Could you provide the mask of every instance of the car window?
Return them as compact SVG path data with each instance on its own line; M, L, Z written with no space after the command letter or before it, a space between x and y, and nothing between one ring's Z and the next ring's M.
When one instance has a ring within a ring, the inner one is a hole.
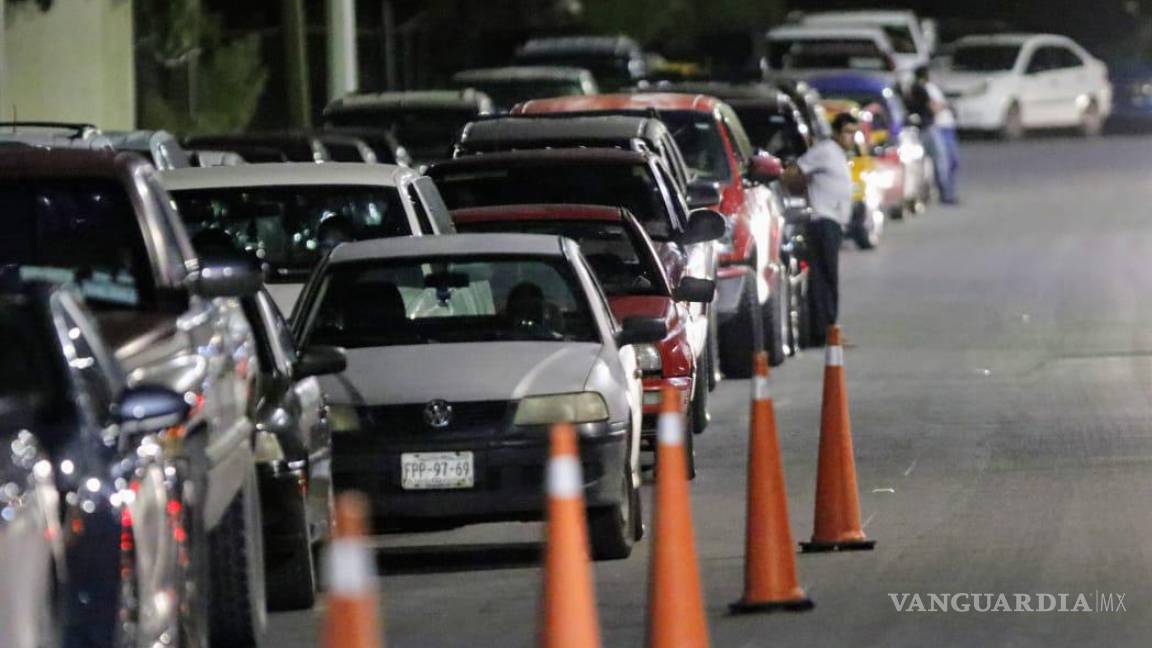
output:
M1083 66L1084 62L1080 56L1074 51L1066 47L1059 47L1057 55L1058 62L1061 69L1077 68Z
M799 123L791 112L785 113L775 109L750 106L736 110L753 145L783 159L794 159L805 153L808 147Z
M668 127L680 149L687 166L698 180L726 182L731 179L731 171L728 158L728 153L714 118L710 114L691 111L661 111L660 118Z
M608 295L653 295L668 296L670 292L657 258L642 238L633 236L623 223L591 220L507 220L501 221L457 224L458 231L479 233L510 232L562 236L576 240L592 272Z
M449 209L515 204L596 204L623 207L633 213L654 240L668 241L680 228L674 226L675 214L670 214L659 184L647 164L558 164L542 160L529 165L518 165L506 168L456 171L432 174L441 196Z
M771 39L768 45L768 58L771 69L831 69L884 70L890 68L890 62L886 54L871 39L830 38L826 39Z
M1018 45L985 45L973 44L971 45L962 45L956 48L952 55L950 66L952 70L963 72L994 72L1009 71L1014 69L1022 47Z
M1060 56L1058 48L1050 46L1043 46L1036 49L1033 53L1026 69L1026 74L1038 74L1060 68Z
M588 299L568 263L559 257L455 255L451 257L414 258L341 264L329 268L321 285L307 336L308 343L356 348L399 345L512 341L599 342Z
M0 281L43 280L55 282L74 282L93 306L110 308L149 307L155 302L154 283L150 259L144 245L135 211L123 186L112 180L77 178L73 179L25 179L18 182L0 183L0 213L4 213L5 223L0 232Z
M340 127L358 127L389 130L418 162L450 158L452 149L463 126L477 116L478 112L475 108L447 107L393 108L388 107L340 110L327 115L325 121L330 125Z
M255 256L265 268L268 280L295 282L305 279L316 263L340 243L368 239L407 236L413 233L397 188L374 186L304 185L183 190L172 192L196 249L202 253L213 250L238 250Z
M917 52L915 39L910 29L907 25L901 25L889 24L882 27L892 45L894 52L901 54L914 54Z

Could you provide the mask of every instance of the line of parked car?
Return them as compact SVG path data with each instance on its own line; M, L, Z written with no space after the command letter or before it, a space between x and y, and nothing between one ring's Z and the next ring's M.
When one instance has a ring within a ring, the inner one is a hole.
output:
M566 420L579 430L592 553L599 559L624 559L642 536L641 453L652 441L662 387L678 391L693 431L685 448L695 476L695 437L710 424L709 396L722 378L748 378L757 349L778 366L811 340L805 243L806 196L789 194L778 181L784 166L829 134L828 115L849 110L863 123L852 164L857 204L848 233L862 249L878 246L885 222L923 211L933 198L932 166L901 101L899 70L927 60L928 39L908 12L821 17L768 35L768 62L789 72L749 82L645 80L654 61L627 38L576 37L533 39L518 52L513 68L456 75L455 89L351 95L331 103L318 130L183 138L160 131L104 133L90 124L6 123L0 133L0 203L8 223L0 243L0 330L10 341L0 358L0 645L256 645L263 637L267 610L311 608L316 594L315 550L328 538L333 490L353 487L368 494L378 530L437 529L484 521L540 519L548 426ZM874 75L842 31L818 48L799 33L850 29L885 37L897 63ZM954 65L992 60L963 44L953 52ZM1018 57L1049 46L1018 43ZM1095 110L1104 117L1111 98L1100 93Z

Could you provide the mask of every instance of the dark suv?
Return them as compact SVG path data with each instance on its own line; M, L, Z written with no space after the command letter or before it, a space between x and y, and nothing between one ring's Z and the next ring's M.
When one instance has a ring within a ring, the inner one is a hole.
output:
M196 645L206 634L217 647L258 644L265 626L262 538L254 456L250 395L257 372L256 350L251 330L237 298L256 293L261 276L245 262L226 259L203 261L194 253L169 196L157 179L155 169L135 154L20 148L0 151L0 285L32 280L72 282L86 298L103 336L126 374L128 386L155 384L180 392L191 407L188 421L168 447L167 467L192 485L179 512L185 519L189 567L181 604L191 610L181 631L189 637L181 643Z

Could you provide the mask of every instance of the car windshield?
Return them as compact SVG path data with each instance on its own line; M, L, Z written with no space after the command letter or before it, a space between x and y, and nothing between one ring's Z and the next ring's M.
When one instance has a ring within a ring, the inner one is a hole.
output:
M1020 45L965 45L957 48L953 53L951 59L951 69L955 71L970 72L986 72L1007 71L1013 69L1018 58L1020 50Z
M771 67L775 69L844 69L867 70L886 70L891 66L884 53L869 39L814 39L777 39L770 41L768 54Z
M412 258L342 264L330 267L319 288L307 336L311 343L354 348L424 344L517 341L600 342L586 296L566 261L558 257L516 256L455 256Z
M709 114L692 111L661 111L660 118L671 131L675 140L681 151L686 164L698 180L725 182L732 179L726 147L714 118Z
M412 231L398 191L393 187L314 185L198 189L171 191L196 248L203 253L219 250L239 250L255 256L265 266L268 281L298 282L306 278L314 266L335 246L348 241L412 235Z
M427 161L448 158L463 126L477 116L477 109L442 108L384 109L338 111L325 119L329 125L339 127L379 128L391 131L399 141L417 161Z
M457 81L454 85L459 88L472 88L487 94L491 99L495 108L502 111L510 110L516 104L533 99L568 96L576 96L585 94L583 85L579 80L567 79L489 79L470 81Z
M516 204L596 204L623 207L633 213L654 240L669 241L673 233L671 215L659 186L647 164L551 164L542 160L529 165L518 165L500 169L453 172L434 176L446 204L451 209Z
M611 296L626 295L656 295L667 296L669 292L657 260L646 243L638 237L634 238L628 229L618 222L549 220L509 220L489 222L457 223L458 231L482 233L509 232L565 236L578 242L582 252L606 293Z
M774 109L754 107L736 108L737 114L753 145L783 159L792 159L804 154L808 147L799 123L791 116Z
M3 223L0 233L0 279L6 283L24 280L43 280L55 282L74 282L93 306L110 308L149 307L154 301L152 273L135 212L122 185L114 180L76 178L44 180L34 179L0 184L0 213Z

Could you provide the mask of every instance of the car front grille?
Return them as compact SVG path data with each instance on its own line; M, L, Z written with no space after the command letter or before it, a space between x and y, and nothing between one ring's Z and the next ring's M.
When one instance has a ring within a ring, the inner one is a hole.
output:
M511 401L472 401L456 402L446 401L452 412L446 426L434 427L426 419L427 403L367 407L357 408L362 428L380 433L388 437L415 435L425 436L429 434L490 431L495 432L507 424L512 410Z

